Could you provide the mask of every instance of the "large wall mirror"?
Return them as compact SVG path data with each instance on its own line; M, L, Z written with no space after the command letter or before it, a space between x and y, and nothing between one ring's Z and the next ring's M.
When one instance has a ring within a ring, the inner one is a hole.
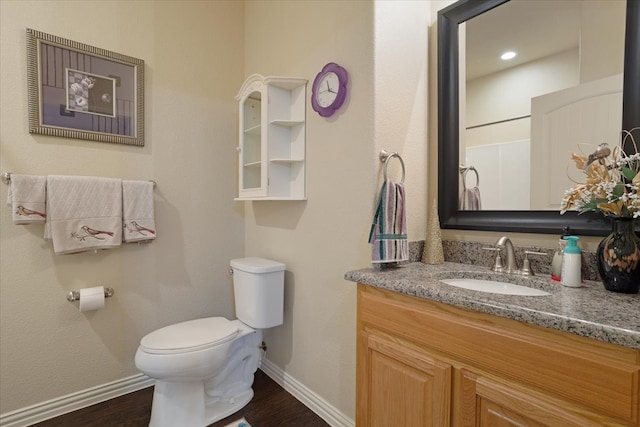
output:
M581 180L582 176L573 166L569 153L581 150L587 155L599 143L608 142L612 147L620 142L620 130L640 127L640 0L558 0L552 1L510 0L461 0L438 12L438 64L439 214L442 228L558 234L567 225L574 233L584 235L605 235L611 230L608 222L599 214L558 213L563 193L573 185L570 179ZM506 62L498 57L507 50L515 51L516 57ZM640 142L640 132L635 132L636 141Z

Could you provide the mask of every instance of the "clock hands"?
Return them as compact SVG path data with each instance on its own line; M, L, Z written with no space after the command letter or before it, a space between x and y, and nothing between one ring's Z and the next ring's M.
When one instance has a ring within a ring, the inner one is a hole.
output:
M327 92L335 94L338 92L333 91L328 81L326 81L327 90L320 90L319 93L323 93Z

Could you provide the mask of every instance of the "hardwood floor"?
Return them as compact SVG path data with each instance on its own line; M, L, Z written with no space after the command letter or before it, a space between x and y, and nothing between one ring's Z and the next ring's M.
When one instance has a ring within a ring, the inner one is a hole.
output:
M260 370L255 375L254 387L255 395L252 401L240 411L214 424L209 427L222 427L238 419L243 417L254 427L292 427L296 426L315 427L327 426L329 425ZM148 425L150 415L153 392L153 387L129 394L33 425L39 427L143 427Z

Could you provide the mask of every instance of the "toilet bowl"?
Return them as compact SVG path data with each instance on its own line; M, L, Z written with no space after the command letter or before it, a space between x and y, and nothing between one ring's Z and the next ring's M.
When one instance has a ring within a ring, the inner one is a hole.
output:
M142 338L135 357L135 364L140 371L156 380L153 399L150 427L203 427L235 413L247 404L253 397L253 378L261 360L262 350L263 329L281 325L283 320L284 264L260 258L243 258L231 260L235 294L236 320L229 320L223 317L211 317L192 320L170 325L152 332Z

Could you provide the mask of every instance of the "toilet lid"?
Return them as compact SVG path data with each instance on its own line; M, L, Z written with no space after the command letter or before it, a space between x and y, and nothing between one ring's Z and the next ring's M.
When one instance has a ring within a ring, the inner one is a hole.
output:
M215 346L233 339L238 334L238 328L234 324L224 317L212 317L193 320L167 326L152 332L143 337L140 343L141 349L148 353L161 354L182 353L200 350Z

